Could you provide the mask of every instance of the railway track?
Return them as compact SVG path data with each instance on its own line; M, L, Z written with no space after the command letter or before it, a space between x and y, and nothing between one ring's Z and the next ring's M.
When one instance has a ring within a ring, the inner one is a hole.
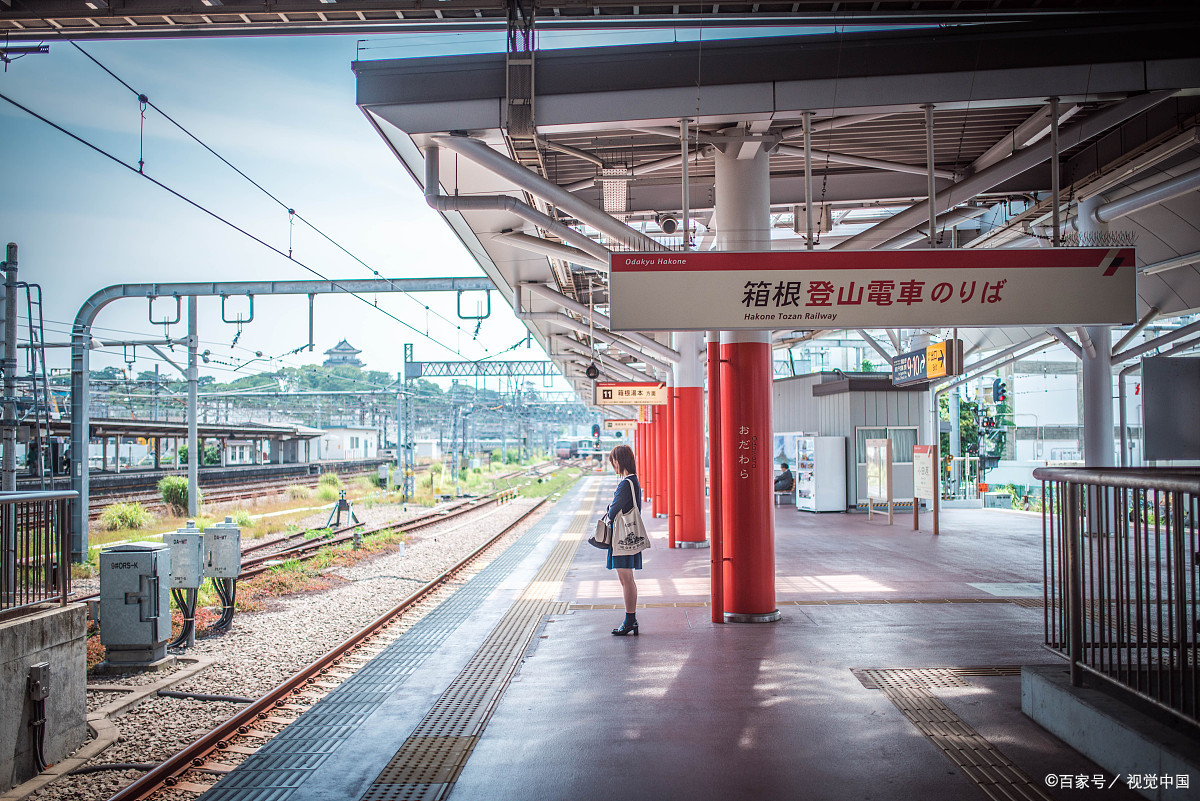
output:
M208 790L210 785L189 781L189 774L193 771L203 775L228 772L228 765L217 761L222 752L247 753L252 749L238 744L239 740L252 738L256 746L262 743L263 732L256 726L266 723L287 723L279 715L297 710L299 699L315 704L317 697L335 688L335 669L351 670L367 659L361 652L401 619L406 611L419 604L489 551L497 543L541 508L548 499L543 499L463 559L430 581L319 659L310 664L171 757L158 764L144 775L112 796L108 801L136 801L150 798L165 790L198 794Z
M242 549L243 561L238 581L247 580L262 574L284 560L305 560L314 558L323 548L336 546L353 541L356 535L363 537L385 531L412 532L448 521L496 503L503 503L515 494L515 490L508 488L443 506L413 518L368 528L361 524L353 524L329 531L327 535L309 538L315 532L324 532L325 528L304 530L266 542L252 544ZM84 602L98 600L100 593L71 595L70 602ZM246 554L254 554L274 548L268 553L246 559Z
M450 520L495 503L502 503L515 495L516 488L508 487L482 495L458 500L405 520L367 528L360 524L344 526L319 537L310 537L315 532L324 532L324 528L304 530L268 541L251 544L242 548L242 569L237 580L246 580L262 574L279 562L285 560L305 560L313 558L324 548L352 542L355 536L368 536L384 531L399 530L403 532L412 532ZM559 464L544 463L527 470L514 471L497 477L496 482L507 480L531 472L542 479L565 467ZM70 602L96 601L99 597L99 592L70 596ZM253 554L270 549L270 553L246 559L247 554Z

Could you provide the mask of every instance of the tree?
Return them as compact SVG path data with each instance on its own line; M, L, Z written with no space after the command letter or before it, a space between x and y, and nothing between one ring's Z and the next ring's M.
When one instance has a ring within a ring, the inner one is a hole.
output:
M953 456L967 456L969 446L978 442L979 431L977 418L978 408L977 401L960 400L960 452ZM949 421L949 395L942 395L939 399L939 419ZM949 433L943 432L940 438L940 453L949 454Z
M220 465L220 452L217 446L212 443L205 443L204 448L204 452L203 465ZM188 446L185 444L180 446L178 450L179 456L179 464L188 464Z
M861 372L867 373L871 373L875 372L875 368L872 362L868 359L863 359L861 365Z

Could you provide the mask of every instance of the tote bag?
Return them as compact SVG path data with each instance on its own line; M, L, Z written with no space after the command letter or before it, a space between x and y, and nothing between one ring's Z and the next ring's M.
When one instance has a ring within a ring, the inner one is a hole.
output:
M630 556L650 548L651 544L639 510L635 504L629 512L618 514L613 522L612 545L612 556Z

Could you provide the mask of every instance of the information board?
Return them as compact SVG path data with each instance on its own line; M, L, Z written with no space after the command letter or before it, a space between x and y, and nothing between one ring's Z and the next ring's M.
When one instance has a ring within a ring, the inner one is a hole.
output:
M1135 253L1132 248L965 249L961 250L726 252L613 253L610 265L610 315L613 330L663 331L802 328L967 327L1128 324L1136 321Z
M631 431L636 428L638 421L633 419L605 419L603 422L603 431Z
M869 500L888 502L892 500L891 491L891 474L892 470L891 449L891 439L867 439L866 443L867 455L867 496Z
M915 445L913 456L914 484L914 497L919 499L934 500L935 494L934 469L934 457L932 445Z
M610 405L666 405L668 401L666 386L664 382L596 382L595 387L595 405L601 406Z

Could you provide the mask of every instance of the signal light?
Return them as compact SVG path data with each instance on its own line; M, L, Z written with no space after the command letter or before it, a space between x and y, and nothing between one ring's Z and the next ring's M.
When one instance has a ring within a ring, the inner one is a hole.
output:
M1005 403L1007 398L1007 387L1005 383L998 378L993 380L992 393L994 403L998 404Z
M599 438L601 434L600 425L598 424L593 424L592 429L592 436L595 438Z

